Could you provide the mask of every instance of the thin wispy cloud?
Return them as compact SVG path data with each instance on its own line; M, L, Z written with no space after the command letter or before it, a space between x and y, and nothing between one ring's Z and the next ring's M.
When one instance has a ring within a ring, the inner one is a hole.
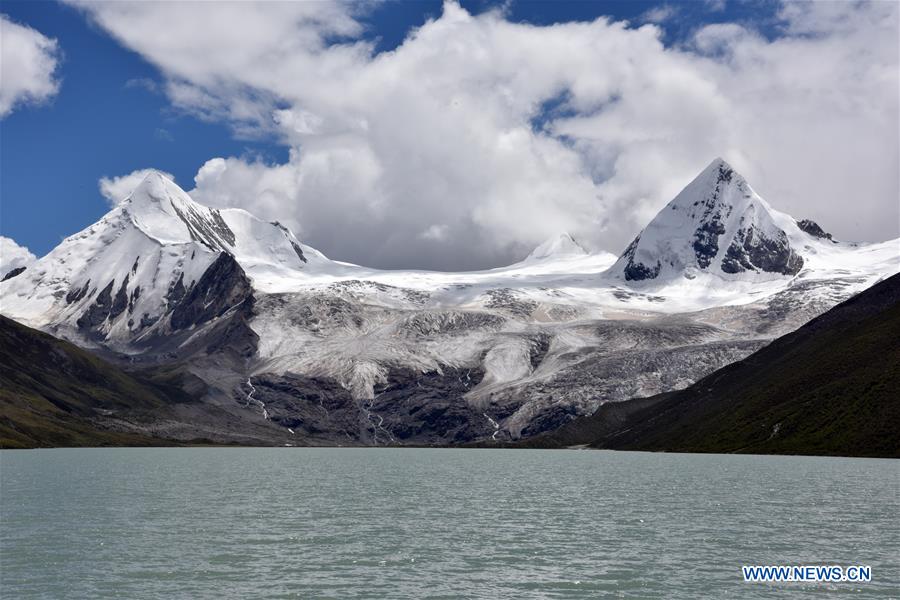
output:
M143 90L152 93L158 93L161 91L159 83L153 79L145 77L141 77L139 78L132 78L127 80L123 86L127 89L132 89Z
M678 14L678 8L675 6L666 4L648 10L642 15L641 20L645 22L660 24L670 20Z
M163 128L157 128L154 132L154 137L156 140L168 142L174 142L175 138L173 134L167 129Z

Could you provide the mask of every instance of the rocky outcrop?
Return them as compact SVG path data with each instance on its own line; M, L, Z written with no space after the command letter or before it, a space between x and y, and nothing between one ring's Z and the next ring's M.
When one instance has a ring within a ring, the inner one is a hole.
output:
M444 445L464 443L491 436L495 429L483 410L470 405L464 397L483 378L483 370L444 367L439 371L422 373L407 369L395 368L389 370L386 382L376 387L374 399L353 399L350 392L331 379L308 377L290 373L280 376L270 374L252 378L253 398L263 404L270 420L283 427L292 429L303 443L328 441L333 444L362 445Z
M730 214L732 206L720 204L723 186L731 182L734 172L728 165L723 162L718 165L718 172L714 188L707 198L702 201L695 201L694 205L702 207L701 225L694 231L692 246L696 257L697 265L702 269L706 269L719 252L719 237L726 232L723 222Z
M805 219L796 222L798 227L803 231L808 234L818 238L825 239L835 242L831 234L826 232L815 222L811 220Z
M221 316L230 310L236 310L248 315L252 309L253 298L250 280L232 255L222 251L201 277L175 305L171 313L170 323L173 329L181 330L204 323Z
M624 276L627 281L640 281L654 278L659 274L660 265L658 260L655 267L649 267L635 260L635 252L641 238L639 234L629 245L624 251L620 260L625 260L624 271Z
M185 224L192 239L203 244L212 250L227 251L225 244L232 248L235 243L235 235L222 218L220 212L214 209L210 210L208 218L203 215L192 206L188 205L181 206L173 202L171 206L175 213Z
M106 321L109 316L112 305L112 292L114 281L110 281L97 295L92 303L76 322L78 328L84 332L89 332L97 329L100 325Z
M13 278L25 272L26 268L25 266L23 266L12 269L6 273L0 281L5 281Z
M124 312L128 305L129 296L128 291L129 275L126 275L110 307L109 318L114 319Z
M768 236L753 226L738 230L727 250L721 264L722 271L731 274L749 271L760 271L790 275L795 275L802 269L804 262L802 257L794 252L784 231L778 229L774 238Z
M88 280L79 288L77 287L70 289L65 298L67 304L72 304L81 300L88 292L90 284L90 280Z

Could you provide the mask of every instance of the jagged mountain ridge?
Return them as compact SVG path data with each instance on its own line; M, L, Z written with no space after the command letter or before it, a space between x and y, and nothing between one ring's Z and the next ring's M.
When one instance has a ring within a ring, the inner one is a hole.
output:
M504 439L536 434L593 411L602 403L682 388L716 368L739 359L897 269L897 243L858 245L839 243L770 209L734 172L726 177L724 161L716 161L673 201L681 227L673 227L671 218L656 217L668 228L649 225L640 238L660 242L632 252L632 259L660 249L678 254L655 278L641 281L624 278L623 257L586 252L567 234L549 240L519 264L473 273L381 271L329 260L276 223L265 223L238 209L214 210L198 204L166 177L153 175L95 225L70 238L23 273L0 284L0 311L14 318L131 363L179 363L208 382L218 401L240 405L254 424L272 428L273 439L282 439L286 429L358 443L443 443L485 438ZM695 246L698 231L717 220L724 228L702 269ZM775 228L788 238L786 269L766 271L767 241L780 239ZM315 387L331 391L328 412L313 401ZM728 258L751 265L739 274L728 273ZM743 254L727 254L736 241ZM793 275L792 256L803 266ZM386 399L404 398L401 408Z

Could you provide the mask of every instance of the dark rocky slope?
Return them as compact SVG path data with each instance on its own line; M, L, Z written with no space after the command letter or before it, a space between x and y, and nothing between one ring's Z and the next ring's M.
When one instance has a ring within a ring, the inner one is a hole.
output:
M195 397L181 386L189 389L198 382L187 381L183 375L156 373L142 377L130 374L78 347L0 316L0 447L71 446L92 445L142 445L163 443L142 432L140 422L162 419L171 413L172 405L192 402ZM194 387L196 393L203 387Z
M551 433L519 444L528 447L562 447L581 445L610 449L697 452L799 454L900 457L900 275L894 275L816 318L794 332L784 336L745 359L718 370L684 390L626 402L605 404L594 415L576 420Z
M0 316L0 448L206 444L283 445L296 440L285 428L263 418L243 398L233 397L198 378L187 365L180 363L146 366L130 365L124 360L109 361L67 342ZM213 358L220 362L227 360L227 353L218 352ZM297 443L315 444L316 440L301 440Z

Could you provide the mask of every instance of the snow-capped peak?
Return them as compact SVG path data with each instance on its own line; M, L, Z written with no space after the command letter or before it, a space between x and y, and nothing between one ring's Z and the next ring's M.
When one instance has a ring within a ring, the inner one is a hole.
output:
M176 184L158 171L151 171L124 201L117 207L124 211L135 225L148 236L164 244L199 242L211 250L230 251L235 244L235 235L223 220L220 211L203 206L195 202Z
M568 233L565 232L549 238L533 250L528 256L526 260L542 260L548 258L558 256L585 255L589 252L582 246Z
M700 273L710 273L728 279L761 276L765 278L796 275L803 266L803 259L792 246L786 229L796 230L793 219L774 211L726 161L717 157L670 202L666 205L628 247L610 271L611 276L629 281L665 281L682 277L692 278Z
M3 310L38 328L52 322L64 331L109 342L132 339L157 327L166 327L165 318L212 266L241 272L252 280L255 275L276 276L287 273L301 276L309 261L329 263L322 255L301 245L290 230L281 224L265 222L240 209L213 209L197 203L180 187L160 172L149 172L131 194L90 227L68 238L24 273L3 283Z
M301 244L290 230L279 222L266 222L241 209L215 209L197 203L174 182L158 171L151 171L119 207L143 233L162 244L198 243L212 251L223 251L233 255L245 269L263 264L293 269L303 268L308 258Z

